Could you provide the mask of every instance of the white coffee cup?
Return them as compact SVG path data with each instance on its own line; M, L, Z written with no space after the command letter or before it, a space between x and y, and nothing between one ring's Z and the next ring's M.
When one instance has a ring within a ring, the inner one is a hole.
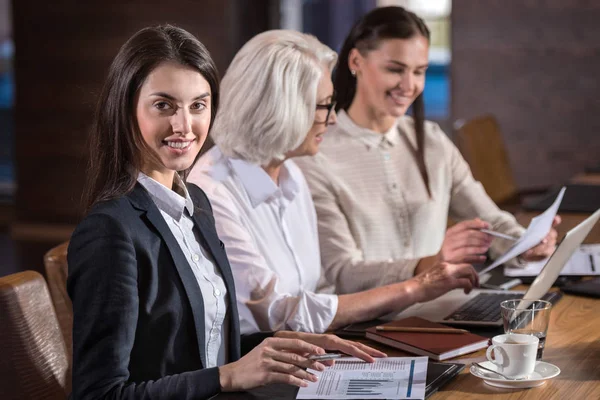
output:
M516 334L511 333L496 336L492 338L492 345L488 347L486 354L488 360L497 366L497 371L509 377L517 379L526 377L534 371L536 361L536 357L539 340L536 336L521 334ZM493 352L494 358L491 357Z

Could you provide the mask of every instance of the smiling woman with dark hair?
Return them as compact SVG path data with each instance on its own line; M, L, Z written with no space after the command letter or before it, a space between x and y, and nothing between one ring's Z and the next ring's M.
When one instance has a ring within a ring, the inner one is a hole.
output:
M241 337L233 278L227 256L215 230L212 208L204 192L197 186L184 184L185 174L193 165L212 125L219 103L218 73L208 52L200 42L186 31L172 26L159 26L138 31L120 50L110 68L98 105L91 137L90 167L86 193L89 211L72 236L68 252L68 291L73 303L73 399L206 399L221 391L243 390L273 382L303 386L316 379L306 368L324 369L324 364L307 359L310 354L322 354L325 346L373 361L363 350L378 354L375 350L328 335L311 335L280 332Z
M384 7L374 9L357 21L344 42L336 68L334 84L337 95L338 124L329 129L324 138L319 155L299 160L298 164L306 176L317 210L323 266L328 277L336 277L338 293L349 293L389 283L393 280L408 280L428 270L434 262L465 263L479 263L485 261L488 248L493 256L501 254L514 243L504 240L494 240L480 229L489 228L518 237L525 231L509 213L501 211L488 196L480 183L474 180L469 167L455 146L436 123L425 120L423 92L429 60L429 31L423 20L413 13L401 7ZM523 258L533 260L551 255L556 241L554 229L542 244L523 254ZM461 222L447 230L448 216ZM406 115L412 107L412 115Z

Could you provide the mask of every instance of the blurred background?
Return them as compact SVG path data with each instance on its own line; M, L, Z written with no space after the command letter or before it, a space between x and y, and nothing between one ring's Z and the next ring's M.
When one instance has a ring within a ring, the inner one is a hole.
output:
M433 34L425 94L427 118L438 122L452 139L462 124L482 115L494 115L502 135L508 163L518 189L560 184L590 165L600 165L600 102L598 72L600 65L600 2L589 0L299 0L106 1L62 2L0 0L0 276L31 268L43 273L42 255L52 247L67 240L82 215L80 201L87 159L86 138L96 98L111 60L127 38L144 26L170 22L191 31L209 48L222 74L238 49L253 35L268 29L287 28L311 33L337 51L356 19L376 6L403 5L424 18Z

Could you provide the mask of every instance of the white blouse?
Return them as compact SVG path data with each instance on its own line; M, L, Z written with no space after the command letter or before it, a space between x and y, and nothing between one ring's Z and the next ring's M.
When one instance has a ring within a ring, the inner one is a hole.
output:
M299 158L296 162L303 172L310 188L317 211L322 261L325 275L336 287L337 293L349 293L411 278L419 259L436 254L441 248L447 227L448 216L460 221L478 217L490 223L493 229L509 235L520 236L524 231L512 215L499 209L487 195L482 185L474 179L468 165L458 150L437 124L425 121L425 156L432 198L428 194L415 159L416 135L412 118L408 116L402 117L384 134L368 130L355 124L344 111L339 111L336 125L329 128L316 156ZM494 258L508 249L513 243L509 241L494 239L490 252Z
M331 323L337 311L338 299L336 295L317 293L321 275L321 266L315 209L308 187L298 167L290 159L284 162L281 169L278 187L261 167L241 160L227 158L216 146L199 159L188 178L189 182L195 183L205 191L212 204L218 234L224 244L234 276L242 334L259 331L284 329L308 332L324 332Z

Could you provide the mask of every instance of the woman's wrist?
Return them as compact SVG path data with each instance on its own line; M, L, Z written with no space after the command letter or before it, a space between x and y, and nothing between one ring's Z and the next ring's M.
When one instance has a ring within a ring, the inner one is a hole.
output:
M225 365L218 367L219 379L221 390L222 392L232 391L232 364L225 364Z
M409 306L421 302L423 295L423 283L420 278L415 277L404 282L403 281L404 287L405 298L407 299L407 306Z

